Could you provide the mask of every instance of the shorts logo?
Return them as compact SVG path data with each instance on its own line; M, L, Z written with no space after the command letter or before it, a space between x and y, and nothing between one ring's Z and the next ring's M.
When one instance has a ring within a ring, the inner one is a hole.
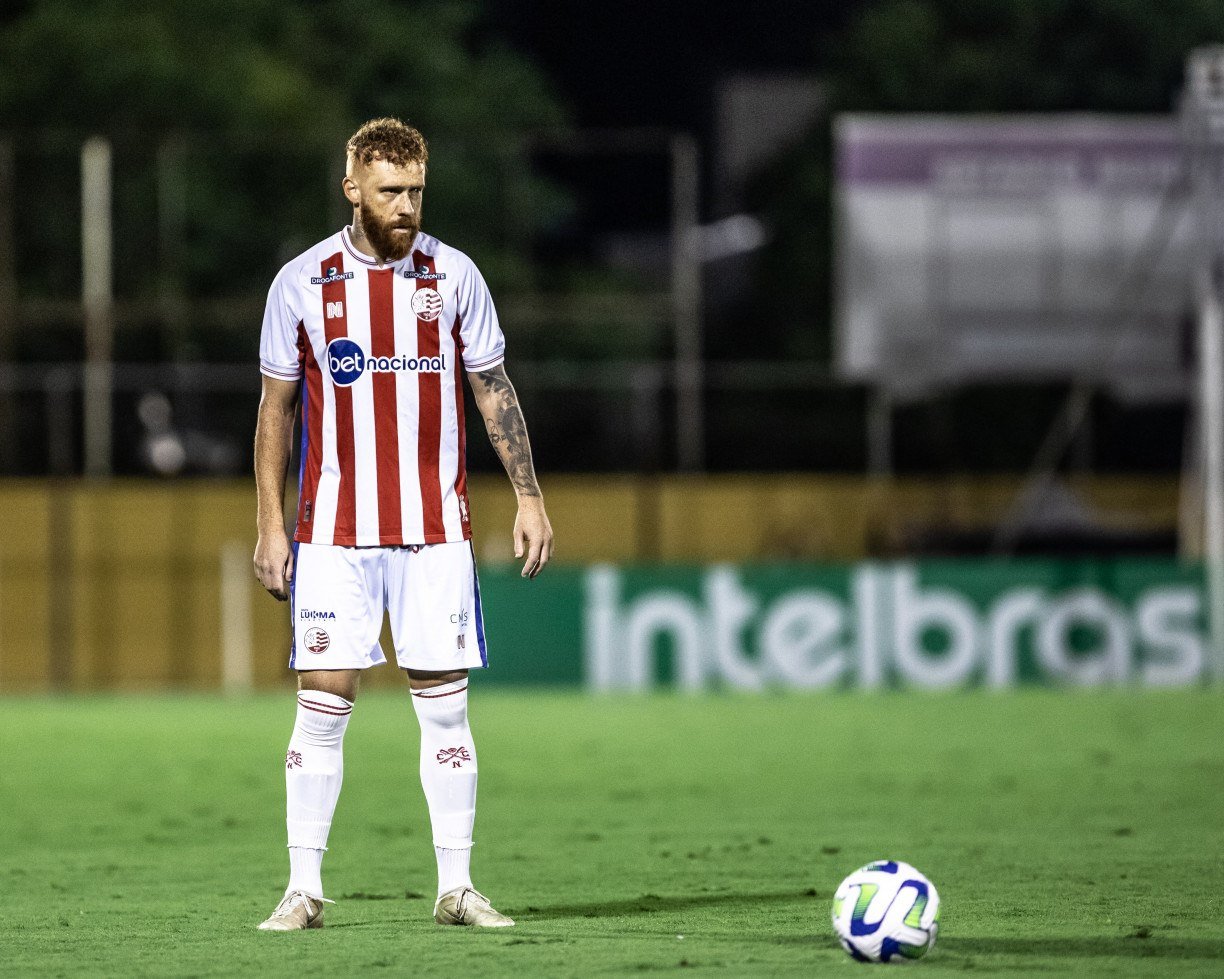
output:
M470 762L472 759L468 749L464 746L452 748L444 748L436 754L436 759L440 765L445 765L450 762L452 768L461 768L462 762L466 761Z
M414 313L423 321L430 322L438 319L443 309L443 299L436 290L427 287L418 289L414 292L411 302L411 307Z
M418 358L399 355L388 357L367 357L360 345L346 337L338 337L328 344L326 358L334 384L344 387L352 385L367 371L374 373L382 373L406 371L420 373L444 373L447 368L445 355Z
M465 649L465 635L459 634L457 637L457 648L461 650Z
M302 609L299 613L300 619L307 620L330 619L335 620L337 615L332 611L319 611L307 609Z
M467 610L460 610L459 612L450 616L450 622L454 624L466 624L469 619L469 614Z
M302 767L302 754L289 748L286 757L286 765L287 769L291 769L295 767Z
M330 644L330 638L328 633L320 627L312 627L304 633L303 642L306 649L310 652L320 654L326 651Z

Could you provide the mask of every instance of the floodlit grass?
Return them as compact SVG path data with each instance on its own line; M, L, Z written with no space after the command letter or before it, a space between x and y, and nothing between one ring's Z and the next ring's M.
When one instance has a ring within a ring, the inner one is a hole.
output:
M1015 693L600 699L552 693L481 692L474 686L472 715L482 767L474 880L520 924L510 931L476 932L432 925L433 858L417 773L417 725L406 697L372 693L358 701L346 742L346 782L323 871L332 906L323 931L271 935L255 931L284 888L283 756L294 709L291 694L238 700L178 697L0 700L0 973L11 975L346 975L364 973L458 975L615 975L694 968L731 975L817 974L857 969L832 940L829 897L843 874L872 859L894 855L931 876L943 897L942 935L920 973L1219 974L1224 971L1224 823L1224 696L1209 692Z

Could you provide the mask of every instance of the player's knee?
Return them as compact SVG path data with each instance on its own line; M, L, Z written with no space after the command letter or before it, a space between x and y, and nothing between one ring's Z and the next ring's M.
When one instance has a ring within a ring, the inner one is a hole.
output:
M437 729L461 729L467 726L467 676L460 679L424 688L413 688L412 693L413 706L421 722Z
M298 680L299 690L311 690L329 693L343 698L351 703L355 702L358 689L358 670L316 670L299 672Z

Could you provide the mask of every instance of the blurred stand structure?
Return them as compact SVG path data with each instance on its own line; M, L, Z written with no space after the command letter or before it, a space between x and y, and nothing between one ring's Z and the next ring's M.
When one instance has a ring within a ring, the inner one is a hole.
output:
M1086 425L1094 396L1105 394L1135 409L1185 403L1191 387L1182 352L1182 326L1187 313L1193 245L1182 149L1174 120L1073 116L1037 117L850 116L838 120L838 367L841 377L873 385L871 470L884 478L893 473L898 448L893 420L898 408L939 392L963 390L976 385L1061 384L1069 391L1045 435L1021 464L1030 474L1009 512L987 536L993 553L1015 553L1026 534L1049 542L1098 536L1116 548L1126 541L1056 479L1077 439L1090 448L1093 435Z

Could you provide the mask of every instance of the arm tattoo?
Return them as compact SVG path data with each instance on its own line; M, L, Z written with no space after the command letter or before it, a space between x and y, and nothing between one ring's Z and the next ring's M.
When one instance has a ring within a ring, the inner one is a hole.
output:
M490 441L501 460L517 493L524 496L539 497L541 493L535 475L526 425L513 387L505 372L503 364L471 375L477 401L482 411Z

